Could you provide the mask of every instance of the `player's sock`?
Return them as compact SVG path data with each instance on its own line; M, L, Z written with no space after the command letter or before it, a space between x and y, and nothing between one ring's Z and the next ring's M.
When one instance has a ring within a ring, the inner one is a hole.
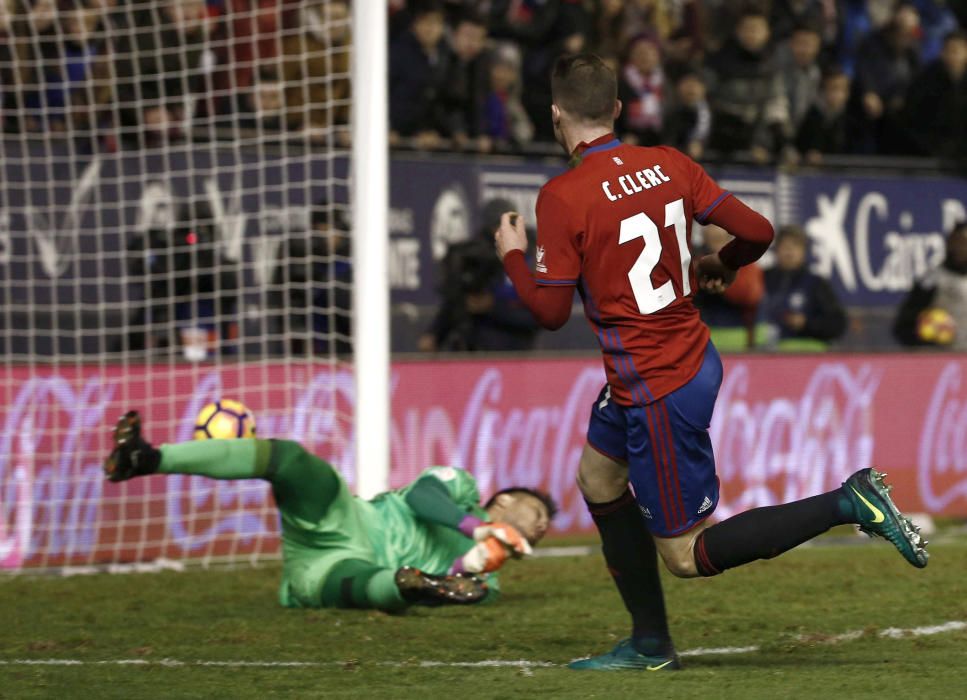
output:
M403 597L395 581L395 572L388 569L381 569L367 582L365 590L366 599L370 602L371 606L382 610L391 611L399 610L406 607L408 603Z
M608 567L632 620L632 644L638 652L648 655L663 655L673 652L673 646L669 633L654 541L646 527L637 503L630 491L626 490L618 499L607 503L588 503L588 508L601 536L603 553Z
M264 478L267 474L272 444L267 440L245 439L223 439L221 440L201 440L161 446L161 461L157 472L170 474L174 473L200 475L217 479L237 479Z
M772 558L797 546L837 525L852 522L852 508L845 494L838 490L777 506L756 508L734 516L704 530L696 539L694 553L697 570L703 576L713 576L726 570L755 560Z
M408 605L395 582L395 572L365 561L348 559L335 565L326 578L322 591L322 602L325 607L376 609L391 611L400 610Z

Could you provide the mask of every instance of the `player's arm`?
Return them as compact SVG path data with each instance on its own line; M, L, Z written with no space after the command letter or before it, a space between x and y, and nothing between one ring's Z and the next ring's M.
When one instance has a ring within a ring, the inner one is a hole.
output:
M505 549L509 555L520 556L531 552L531 546L516 529L507 524L486 522L466 510L454 497L447 485L432 470L419 478L410 488L405 498L407 504L418 519L458 530L467 537L481 543L494 539L494 549ZM445 473L457 474L458 470L450 468L434 468Z
M758 260L771 245L774 235L773 228L769 221L718 185L701 166L685 155L669 149L679 158L683 159L690 181L691 194L696 221L703 225L711 223L723 228L735 238L717 253L704 256L697 261L696 270L700 287L704 290L717 293L724 291L735 278L735 271Z
M549 286L539 285L534 278L526 262L525 249L513 248L502 257L505 271L512 282L521 301L542 327L548 330L557 330L565 324L570 316L575 285L563 285Z
M498 255L522 302L531 312L542 327L551 330L559 329L569 319L576 283L580 273L580 260L572 244L569 228L570 217L567 207L553 194L542 190L537 203L537 214L539 251L547 251L554 276L547 275L548 269L540 270L542 276L536 280L526 262L527 239L523 219L518 213L509 212L503 215L500 226L495 233L495 242Z
M705 217L705 222L720 226L735 238L724 246L718 255L723 264L734 270L758 260L768 249L774 237L774 231L771 223L760 214L746 205L733 195L729 195Z

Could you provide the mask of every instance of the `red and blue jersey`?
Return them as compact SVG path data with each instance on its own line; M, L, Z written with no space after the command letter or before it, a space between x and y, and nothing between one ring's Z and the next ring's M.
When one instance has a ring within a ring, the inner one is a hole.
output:
M730 194L718 186L697 163L673 148L625 146L610 134L588 145L578 166L546 183L537 200L537 234L536 283L543 286L576 285L584 302L585 312L600 344L613 399L623 405L647 405L686 384L701 368L709 333L691 299L698 285L692 267L691 221L703 223Z

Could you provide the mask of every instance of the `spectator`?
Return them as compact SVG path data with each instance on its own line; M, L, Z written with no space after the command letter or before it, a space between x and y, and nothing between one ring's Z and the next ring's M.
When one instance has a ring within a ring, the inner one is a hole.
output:
M566 0L494 0L491 6L491 35L495 38L512 40L519 46L522 54L520 73L523 86L521 101L534 128L536 141L554 142L553 129L547 106L550 102L550 74L555 61L561 54L582 52L592 24L583 3Z
M350 256L349 224L340 209L322 202L314 207L311 216L311 229L308 234L290 235L283 241L279 263L273 275L269 303L277 312L277 327L286 345L286 351L299 356L308 351L322 355L351 353L352 275Z
M626 25L624 12L626 1L622 0L597 0L595 4L594 17L591 35L589 39L589 48L599 56L605 56L620 55L624 53L626 37L625 32Z
M821 78L821 73L818 63L818 59L821 46L820 36L817 30L807 24L795 28L788 40L781 48L778 55L778 61L781 68L783 83L788 104L791 126L794 133L799 126L818 95Z
M482 116L488 81L487 68L488 58L485 52L487 33L486 23L482 16L468 11L461 15L451 33L449 42L451 54L445 99L447 112L450 118L449 131L457 148L471 147L482 152L490 151L490 140L482 128Z
M8 25L9 42L3 42L14 63L9 74L10 83L4 85L7 92L5 102L15 109L14 119L8 122L12 128L26 131L39 131L46 128L46 112L43 101L42 89L44 66L59 66L57 7L54 0L37 0L32 5L25 0L7 0L9 16Z
M663 113L665 106L665 79L661 61L661 52L657 36L644 34L633 39L629 45L627 60L619 73L618 96L623 105L617 126L624 140L629 143L650 146L660 143L663 124Z
M443 261L440 290L441 304L430 329L420 338L419 349L424 352L441 351L518 351L532 348L538 328L536 321L520 300L493 251L493 236L503 212L514 209L513 202L495 198L484 205L481 228L473 239L450 246Z
M733 283L721 295L699 291L695 296L695 304L701 315L702 320L709 326L712 340L718 349L727 352L750 350L764 343L767 337L766 328L759 324L759 307L764 295L764 281L762 268L755 263L740 268ZM709 225L703 228L703 248L705 253L715 253L721 250L733 237L722 228L714 225Z
M0 0L0 133L19 131L18 107L20 86L20 76L21 64L18 57L18 47L20 43L15 32L15 18L14 13L20 11L15 0Z
M706 148L711 130L712 114L706 96L705 84L699 73L692 72L683 74L677 81L675 98L665 119L665 131L664 142L686 153L694 159L702 159Z
M807 26L812 27L823 44L832 45L836 40L838 12L836 4L825 0L771 0L770 23L773 38L778 42L784 41L791 38L800 27Z
M390 48L389 87L389 105L391 133L391 145L397 143L400 137L412 137L417 148L438 148L447 129L447 119L442 97L446 90L448 52L444 40L444 16L442 6L433 0L427 0L413 9L411 26Z
M909 346L944 345L943 338L934 336L936 328L932 328L926 313L939 310L936 315L945 318L954 332L951 341L947 345L950 349L967 352L967 222L960 222L953 227L947 237L945 259L939 267L930 271L921 279L916 281L901 305L894 324L894 334L901 344Z
M800 226L784 226L778 233L775 242L776 265L764 272L766 293L765 320L773 328L779 351L818 351L826 349L827 343L842 336L846 328L846 314L828 281L810 271L807 266L809 241L807 234Z
M855 68L855 88L860 96L863 112L871 139L863 146L868 152L891 153L902 152L906 147L900 127L900 115L904 105L904 97L919 65L919 52L918 43L919 17L913 5L903 4L898 7L891 20L885 27L870 34L861 43L857 52Z
M688 14L689 24L684 24L671 34L663 43L664 51L664 67L665 75L669 82L677 82L679 78L686 74L701 71L703 63L704 50L703 43L703 37L698 28L699 24L696 10ZM697 3L689 3L687 7L692 9Z
M259 132L283 130L286 126L286 116L284 84L280 80L276 70L266 66L259 70L255 81L249 88L239 92L240 103L237 112L237 123L240 128L254 130Z
M839 69L832 69L824 75L820 95L806 114L796 136L796 148L808 165L818 165L822 163L824 154L842 154L850 152L857 136L858 126L854 111L849 109L850 89L850 78Z
M518 64L514 56L504 49L493 54L488 73L489 89L484 100L482 133L491 143L502 148L516 148L531 141L534 135L534 128L521 101L520 94L521 90Z
M625 36L630 40L634 37L644 34L651 34L661 40L666 39L674 29L674 22L671 12L671 3L661 0L627 0L625 4L624 17Z
M196 95L209 93L210 68L203 59L214 25L202 0L172 0L164 3L139 5L132 11L133 25L127 28L115 67L118 82L117 89L121 104L120 115L124 137L141 145L162 142L169 138L184 136L194 112Z
M286 120L289 128L305 130L313 137L324 139L333 134L332 127L346 127L349 122L350 94L350 29L349 6L344 0L314 0L303 7L299 26L301 31L287 33L282 42L282 78L285 88ZM348 143L348 135L344 135L340 143Z
M938 157L952 157L963 156L967 150L967 33L959 30L947 35L939 59L927 65L911 84L906 99L906 127L917 154Z
M231 341L236 336L237 324L233 317L237 303L238 277L236 267L221 256L214 214L206 201L195 199L182 205L173 220L160 216L146 235L133 237L128 248L128 271L132 284L132 298L144 300L132 305L128 346L132 350L181 346L187 359L195 361L205 359L212 351L233 352ZM179 339L175 340L170 335L177 326Z
M722 152L749 151L757 162L765 163L785 146L789 124L788 106L773 52L769 46L769 27L766 17L757 10L747 11L739 18L733 38L717 53L709 59L707 65L710 75L710 94L713 111L713 125L710 147Z
M918 12L920 17L921 36L920 40L921 48L921 58L926 64L935 60L940 56L947 35L959 29L960 25L950 5L963 4L955 2L951 3L946 0L913 0L914 5Z

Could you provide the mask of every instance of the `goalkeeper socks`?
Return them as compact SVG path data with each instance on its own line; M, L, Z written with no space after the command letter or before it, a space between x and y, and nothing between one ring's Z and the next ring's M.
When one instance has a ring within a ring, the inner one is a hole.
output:
M408 603L403 597L395 581L395 572L366 561L349 559L342 561L335 565L326 577L321 593L321 602L324 607L375 609L387 611L397 611L407 607Z
M646 527L637 503L630 491L626 490L618 499L607 503L597 504L588 503L588 509L600 533L605 561L632 620L632 642L635 650L647 655L662 655L672 653L673 648L668 629L665 606L657 562L656 545Z
M826 531L834 526L852 522L851 507L847 497L838 489L831 492L777 506L756 508L732 517L708 528L699 534L694 545L694 556L697 570L703 576L713 576L726 570L755 560L773 558Z
M272 445L268 440L244 439L222 439L220 440L203 440L161 445L161 461L158 469L158 473L199 475L217 479L239 479L264 478L267 474Z

